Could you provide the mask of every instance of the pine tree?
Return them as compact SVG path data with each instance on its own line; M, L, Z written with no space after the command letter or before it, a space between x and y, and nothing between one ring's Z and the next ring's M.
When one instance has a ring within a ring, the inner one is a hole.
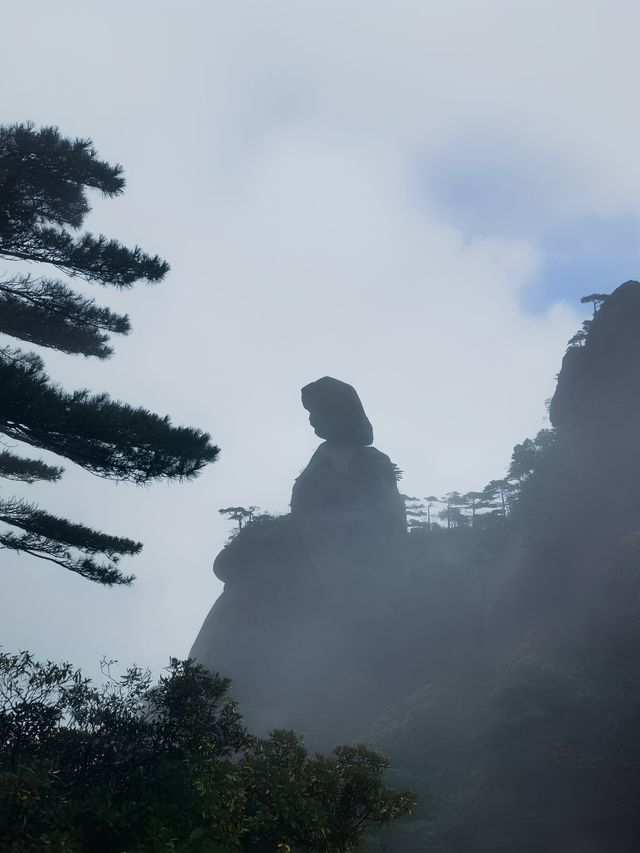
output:
M128 288L138 282L156 283L165 277L170 267L161 257L148 255L139 246L129 249L117 241L79 231L90 209L86 190L96 190L109 198L122 194L125 184L121 166L101 162L89 139L66 139L57 128L35 129L31 123L0 127L0 257L10 261L47 263L71 278L77 277L98 285ZM0 435L58 454L100 477L142 483L170 479L190 479L219 454L209 435L195 428L174 427L169 419L86 390L67 392L49 379L41 356L9 345L0 347ZM13 275L0 275L0 332L19 340L66 353L106 359L112 354L110 335L130 332L129 318L96 304L60 279L20 272ZM94 581L109 585L132 582L117 568L120 556L137 554L143 545L130 539L108 535L47 513L26 500L11 497L0 499L0 547L47 559ZM63 468L16 454L8 448L0 452L0 477L28 483L60 480Z

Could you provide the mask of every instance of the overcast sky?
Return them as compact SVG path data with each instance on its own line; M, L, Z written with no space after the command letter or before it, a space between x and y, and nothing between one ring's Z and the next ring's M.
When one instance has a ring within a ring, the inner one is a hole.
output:
M123 198L96 201L86 227L164 255L173 267L164 283L123 293L85 286L98 300L129 313L134 329L107 363L43 352L50 374L67 387L90 387L209 431L222 450L219 460L192 483L139 488L108 483L68 465L61 484L22 489L51 511L146 544L142 555L126 564L138 577L132 588L106 590L45 562L2 552L1 641L6 649L29 648L42 657L70 659L94 673L101 655L160 669L171 655L184 657L221 587L210 568L229 531L217 508L238 503L286 512L293 480L318 444L299 400L299 387L328 373L355 385L374 427L376 445L406 472L401 488L411 496L477 489L504 473L513 445L541 429L567 340L586 316L578 297L640 276L640 76L636 68L640 4L621 0L381 2L208 2L0 1L0 121L58 125L67 136L90 136L103 158L124 164L128 186Z

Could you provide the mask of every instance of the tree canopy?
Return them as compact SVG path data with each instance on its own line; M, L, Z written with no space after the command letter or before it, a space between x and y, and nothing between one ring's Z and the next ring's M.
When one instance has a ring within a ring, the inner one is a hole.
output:
M118 314L73 289L68 282L49 275L34 275L24 264L45 263L67 276L102 286L129 288L138 282L157 283L169 272L169 264L157 255L146 254L138 245L130 249L116 240L80 231L90 208L87 192L91 189L111 198L124 193L123 168L101 160L89 139L66 139L54 126L38 129L28 123L0 127L0 256L8 266L20 261L21 271L0 275L0 332L24 342L70 354L106 359L113 353L110 336L130 332L129 316ZM217 457L218 451L207 433L190 427L175 427L169 418L112 399L106 394L83 389L67 392L49 378L41 355L6 344L0 348L0 435L58 455L101 477L137 483L191 478ZM130 539L108 535L45 512L28 501L11 497L0 499L0 547L44 558L93 580L108 584L131 582L117 566L120 556L138 554L142 545ZM63 468L15 453L6 441L0 456L0 477L28 483L60 480Z
M0 848L10 850L120 853L124 850L182 850L197 853L267 852L348 853L356 849L365 830L411 812L413 794L389 789L381 778L388 761L365 746L337 746L332 756L309 755L297 734L280 729L263 740L250 735L228 693L230 682L189 661L172 660L167 672L155 686L149 673L133 666L118 678L106 663L107 681L99 688L69 664L40 663L27 653L0 655Z

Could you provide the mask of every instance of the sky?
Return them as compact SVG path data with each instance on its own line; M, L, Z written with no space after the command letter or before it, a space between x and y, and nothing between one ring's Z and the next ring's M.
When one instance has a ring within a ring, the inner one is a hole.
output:
M117 535L143 540L143 554L122 566L138 576L132 587L105 589L43 561L2 552L1 643L6 650L29 649L42 658L71 660L95 675L101 656L160 670L171 656L184 657L222 586L210 569L231 528L217 509L248 504L286 513L293 482L318 444L299 400L302 385L328 374L355 385L374 428L375 444L403 470L402 491L413 496L479 489L505 472L513 445L548 425L545 411L567 342L588 314L578 298L640 277L640 81L636 60L640 5L634 0L537 0L536 4L501 0L222 2L0 0L0 121L56 125L68 136L91 137L102 158L124 165L128 189L118 200L96 197L85 227L164 256L173 268L163 283L122 292L79 284L81 290L131 317L133 329L106 363L43 351L49 374L66 388L87 387L207 430L222 449L219 460L192 483L137 487L98 479L68 463L60 484L13 488L51 511Z

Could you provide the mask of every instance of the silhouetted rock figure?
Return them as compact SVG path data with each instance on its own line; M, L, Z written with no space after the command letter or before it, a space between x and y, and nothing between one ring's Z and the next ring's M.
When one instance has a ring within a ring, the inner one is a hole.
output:
M387 456L370 446L374 434L355 389L341 381L326 376L302 389L302 399L316 433L324 439L293 486L290 514L274 519L259 519L239 532L215 559L214 570L226 587L207 617L189 655L232 679L244 711L257 731L280 725L294 725L296 704L316 703L328 683L354 672L362 673L374 662L378 671L383 656L371 653L391 631L398 635L398 612L407 596L408 570L403 546L406 535L405 505L398 491L394 465Z
M305 409L310 412L310 423L319 437L338 444L369 446L373 441L373 431L357 393L351 385L330 377L324 377L302 388L302 402Z
M396 538L406 533L406 510L398 489L394 466L389 457L372 447L373 431L357 393L351 385L330 377L325 377L302 388L302 404L310 413L310 423L319 437L327 439L317 449L306 468L294 483L291 501L292 516L303 524L306 520L325 528L327 520L334 529L349 527L352 537L357 532L361 533L360 545L368 544L382 535Z
M404 503L398 491L394 467L388 456L371 447L340 445L325 441L315 452L306 468L294 483L291 501L292 516L302 519L307 514L319 520L321 513L328 513L334 522L337 516L349 520L352 524L370 527L372 535L401 536L406 532L406 513Z

